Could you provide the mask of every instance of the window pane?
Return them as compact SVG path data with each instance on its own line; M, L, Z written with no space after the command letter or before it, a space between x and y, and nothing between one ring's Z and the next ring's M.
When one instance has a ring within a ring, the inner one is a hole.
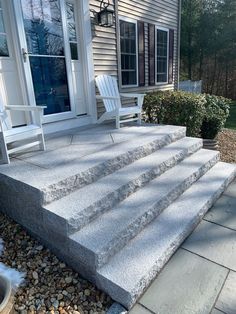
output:
M67 26L69 35L69 39L71 54L71 59L74 60L78 60L78 46L76 29L75 10L74 4L66 2L67 14Z
M130 41L132 41L128 38L127 38L125 39L124 40L125 44L125 48L124 52L126 53L130 53L131 51L130 47L131 49L131 45Z
M125 22L121 21L120 22L120 36L124 37L122 36L124 36L125 28Z
M136 53L136 40L134 39L130 39L130 50L129 51L133 53Z
M72 41L76 41L76 28L74 12L74 5L70 3L66 3L67 15L67 21L69 36L69 40Z
M129 69L133 69L136 70L136 56L130 56L129 59Z
M157 54L156 58L157 68L157 82L167 82L167 78L168 60L168 32L166 31L161 30L157 30L156 34L157 38Z
M0 37L0 56L9 56L9 53L7 44L7 40L6 35L1 34Z
M77 43L70 43L71 57L72 60L78 60L78 54Z
M65 58L38 57L30 57L30 62L35 93L36 100L36 104L39 105L47 104L47 108L45 110L45 114L51 114L63 112L70 111L70 105L68 87L66 69Z
M122 85L136 85L137 83L137 75L136 62L137 58L136 31L136 24L120 20L120 37L121 57L121 61L122 81Z
M75 19L74 14L74 7L72 3L68 3L67 1L66 5L67 11L67 18L68 22L74 22Z
M136 83L136 71L122 71L122 85L135 85Z
M0 33L5 33L5 30L3 18L3 12L4 11L0 10Z
M4 24L3 15L2 7L0 7L0 38L0 56L7 57L9 56L9 54L7 42L7 38ZM1 2L0 4L1 6Z
M76 27L74 23L68 23L69 40L70 41L77 41L76 34Z
M63 38L62 21L59 0L21 0L23 13L24 23L28 48L28 50L31 54L50 55L64 55L64 47Z

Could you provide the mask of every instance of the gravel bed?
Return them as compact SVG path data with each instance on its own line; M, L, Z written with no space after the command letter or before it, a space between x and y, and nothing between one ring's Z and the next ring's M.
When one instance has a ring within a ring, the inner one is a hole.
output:
M227 129L223 129L218 135L219 148L221 155L221 160L225 162L234 163L236 163L236 131L234 130Z
M4 264L25 273L25 281L23 286L19 288L15 296L15 309L17 313L24 314L31 314L35 313L40 314L46 313L55 314L96 314L105 313L110 306L112 302L109 296L98 290L91 284L87 281L81 278L78 274L68 267L53 254L34 239L19 225L0 213L0 235L4 242L4 249L0 259Z

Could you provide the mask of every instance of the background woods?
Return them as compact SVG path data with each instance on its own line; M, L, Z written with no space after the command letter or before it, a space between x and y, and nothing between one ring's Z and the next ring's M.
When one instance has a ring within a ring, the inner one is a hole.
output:
M182 0L182 27L181 50L181 80L203 80L203 86L204 92L212 94L221 95L229 98L236 99L236 0Z

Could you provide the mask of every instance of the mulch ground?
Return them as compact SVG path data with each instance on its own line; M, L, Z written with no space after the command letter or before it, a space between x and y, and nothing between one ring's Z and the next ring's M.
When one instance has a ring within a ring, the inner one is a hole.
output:
M221 160L225 162L234 163L236 163L236 130L224 129L219 133L218 138L219 148L221 155Z

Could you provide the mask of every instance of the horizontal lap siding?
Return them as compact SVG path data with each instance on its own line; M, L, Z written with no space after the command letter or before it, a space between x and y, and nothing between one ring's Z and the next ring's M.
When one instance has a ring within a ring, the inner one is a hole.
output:
M118 76L117 51L116 44L117 46L116 31L115 26L111 28L100 27L100 26L94 24L93 19L92 20L92 26L93 46L93 50L94 66L95 76L99 75L104 74L112 75L116 77ZM90 0L90 10L93 11L99 12L100 8L100 1L96 0ZM101 101L97 103L98 110L98 117L104 112L104 107ZM91 13L91 17L93 17L93 13Z

